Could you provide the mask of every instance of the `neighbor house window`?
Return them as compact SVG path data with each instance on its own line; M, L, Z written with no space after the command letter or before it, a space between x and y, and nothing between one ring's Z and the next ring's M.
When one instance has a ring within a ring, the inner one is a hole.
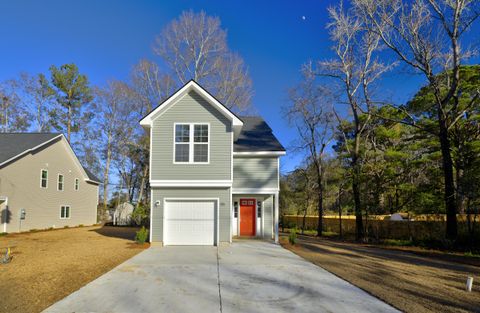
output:
M48 171L46 170L41 170L41 188L47 188L48 186Z
M238 218L238 203L236 200L234 203L234 218Z
M63 219L69 219L70 217L70 206L61 206L60 214L60 218Z
M209 124L196 124L192 123L190 124L175 124L174 159L175 163L209 163Z
M79 179L77 178L75 178L74 183L74 190L77 191L79 190Z
M58 184L57 188L59 191L63 191L64 189L64 176L62 174L58 174L57 186Z

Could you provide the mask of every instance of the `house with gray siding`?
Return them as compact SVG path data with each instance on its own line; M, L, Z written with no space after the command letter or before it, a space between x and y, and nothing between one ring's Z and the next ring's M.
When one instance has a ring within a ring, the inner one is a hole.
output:
M195 81L190 81L141 120L140 124L150 132L150 176L151 196L150 241L168 245L217 245L223 242L231 242L233 237L241 236L265 238L278 241L278 227L279 179L280 157L286 153L284 148L273 134L272 130L262 118L257 116L238 116L228 109Z
M0 133L0 232L14 232L27 231L33 229L62 228L66 226L91 225L96 223L99 185L99 180L94 175L81 165L67 140L62 134L42 133Z

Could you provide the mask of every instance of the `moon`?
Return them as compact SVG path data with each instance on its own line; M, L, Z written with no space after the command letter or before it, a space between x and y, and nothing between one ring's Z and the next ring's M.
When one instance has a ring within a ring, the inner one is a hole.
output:
M302 20L306 20L306 17L304 16L302 16Z

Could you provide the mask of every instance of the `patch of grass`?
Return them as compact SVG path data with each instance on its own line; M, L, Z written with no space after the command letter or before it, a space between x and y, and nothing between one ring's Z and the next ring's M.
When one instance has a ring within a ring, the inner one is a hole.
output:
M386 239L381 242L385 245L394 246L412 246L415 244L410 240L404 240L390 239Z
M9 234L6 232L1 232L0 235L0 237L6 236Z
M480 254L471 252L472 251L467 251L469 252L465 252L464 255L465 256L467 257L480 258Z

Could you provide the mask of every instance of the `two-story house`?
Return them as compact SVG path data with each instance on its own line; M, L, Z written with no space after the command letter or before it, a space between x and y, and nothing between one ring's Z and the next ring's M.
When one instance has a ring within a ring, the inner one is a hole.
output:
M141 120L140 124L150 131L150 165L151 213L150 242L160 242L164 245L217 245L222 242L231 242L233 236L246 236L268 238L278 241L278 208L280 156L285 155L285 150L273 134L271 129L261 117L238 117L193 80L190 81Z
M97 220L97 212L99 179L82 166L67 140L62 134L54 133L1 133L0 138L0 232L12 232L27 231L33 229L58 228L67 226L90 225L95 224Z

